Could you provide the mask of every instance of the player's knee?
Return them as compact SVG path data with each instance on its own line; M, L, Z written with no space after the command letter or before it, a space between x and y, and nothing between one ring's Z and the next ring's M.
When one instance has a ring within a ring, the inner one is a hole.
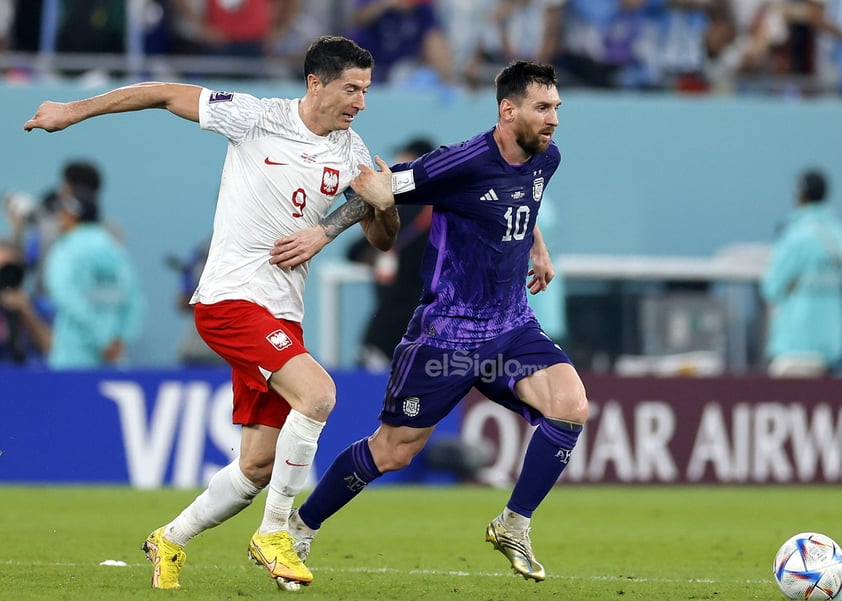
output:
M575 423L584 424L588 418L589 412L589 404L583 387L574 389L562 390L556 390L552 392L548 400L542 413L545 417L558 418Z
M385 471L396 471L408 467L415 455L407 450L406 448L397 448L391 453L390 460Z
M310 418L321 422L325 422L335 406L335 393L331 395L324 395L314 400L310 407L310 413L305 415Z
M399 470L409 466L416 453L413 448L407 445L398 445L382 451L384 452L375 454L373 448L372 450L376 466L381 473L385 473Z
M307 391L299 400L299 407L295 407L298 411L307 417L316 421L325 422L334 408L336 401L336 394L335 387L331 385L316 387L312 390Z

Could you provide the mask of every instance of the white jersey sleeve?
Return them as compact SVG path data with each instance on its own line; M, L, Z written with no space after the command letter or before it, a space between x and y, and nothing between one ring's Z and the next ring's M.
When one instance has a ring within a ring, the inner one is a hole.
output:
M319 136L306 127L299 116L299 99L259 99L248 94L213 91L204 88L199 99L199 123L202 128L224 135L229 141L221 178L212 238L207 263L192 301L206 304L226 300L245 300L262 305L277 317L300 322L303 317L303 294L310 262L291 270L269 265L270 252L276 239L319 223L358 172L358 164L371 164L370 153L357 133L350 129L333 131L328 136Z

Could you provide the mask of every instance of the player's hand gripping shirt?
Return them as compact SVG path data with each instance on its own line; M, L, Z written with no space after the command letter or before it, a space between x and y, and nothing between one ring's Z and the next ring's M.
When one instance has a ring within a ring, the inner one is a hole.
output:
M442 147L410 163L392 166L396 203L401 204L431 204L434 208L432 225L421 271L424 286L420 302L407 329L406 338L439 347L456 349L476 346L535 318L526 300L526 281L536 219L545 187L560 163L560 152L553 141L546 152L533 156L524 165L510 165L503 159L490 130L465 142Z
M221 177L212 238L207 263L191 302L211 303L234 299L254 302L266 308L276 317L301 322L303 315L303 293L310 262L292 269L281 269L269 263L269 253L276 239L318 223L357 173L359 164L371 164L370 154L359 136L351 130L338 130L321 137L309 130L299 117L299 99L259 99L247 94L216 92L203 89L199 101L199 122L201 127L224 135L229 141Z

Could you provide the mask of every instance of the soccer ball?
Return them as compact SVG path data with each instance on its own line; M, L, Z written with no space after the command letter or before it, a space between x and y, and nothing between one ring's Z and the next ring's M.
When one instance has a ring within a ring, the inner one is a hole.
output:
M842 590L842 551L837 543L826 535L813 532L805 532L794 535L781 546L775 557L773 565L773 574L780 589L787 598L813 601L834 599Z

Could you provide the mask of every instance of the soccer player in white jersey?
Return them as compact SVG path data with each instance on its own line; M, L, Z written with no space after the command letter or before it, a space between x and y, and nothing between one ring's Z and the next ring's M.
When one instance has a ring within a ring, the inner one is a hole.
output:
M197 329L207 343L231 365L234 397L233 422L242 425L240 456L213 476L206 490L170 522L152 532L142 546L153 566L152 587L169 589L180 588L179 575L186 558L184 547L190 539L239 513L268 485L264 516L248 547L251 559L265 567L281 588L294 589L313 580L312 574L295 553L287 522L294 498L307 479L321 431L335 403L335 384L302 343L303 292L309 264L285 270L269 264L269 252L275 240L305 227L319 225L331 237L358 220L371 244L386 251L394 242L399 223L395 208L375 209L350 193L351 179L372 162L367 148L350 126L365 104L365 95L371 83L373 60L370 53L345 37L325 36L313 42L305 56L306 92L301 99L259 99L247 94L214 91L187 84L150 82L123 87L101 95L69 103L44 102L23 128L55 132L94 116L159 107L228 138L209 256L193 299ZM348 188L349 200L328 215L332 203Z

